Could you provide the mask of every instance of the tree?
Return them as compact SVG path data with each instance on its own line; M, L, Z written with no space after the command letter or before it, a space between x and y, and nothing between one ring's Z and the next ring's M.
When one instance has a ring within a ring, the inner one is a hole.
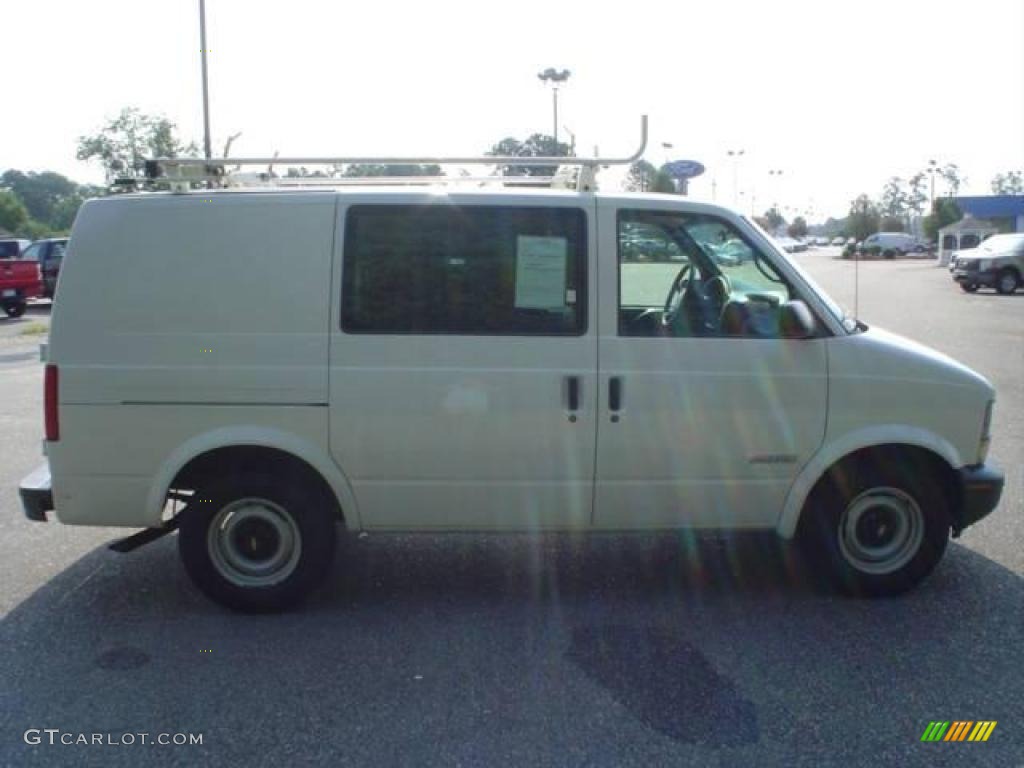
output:
M543 134L533 134L523 142L511 137L507 137L493 146L487 154L494 156L525 157L566 157L570 155L570 146L564 143L558 142L551 136ZM556 170L554 166L503 166L501 175L510 176L551 176Z
M937 171L947 185L947 196L952 197L957 195L962 184L966 184L967 178L960 175L959 167L955 164L951 163L944 166Z
M28 212L19 198L9 190L0 190L0 228L19 235L29 220Z
M7 189L17 196L24 205L30 217L41 222L49 223L55 208L63 199L78 194L78 185L60 174L48 171L40 173L29 172L27 174L11 168L0 176L0 187Z
M919 216L925 211L925 204L928 200L926 176L925 172L920 172L909 178L906 199L906 205L913 213Z
M786 225L786 220L774 205L772 208L765 212L762 218L764 222L761 226L768 232L774 234L777 230Z
M999 195L1019 195L1024 194L1024 174L1020 171L1009 171L1004 174L998 174L991 180L991 188L993 193Z
M76 159L85 161L96 159L101 163L110 182L119 177L142 178L145 159L161 157L198 156L198 148L194 142L186 144L176 134L177 126L165 117L145 114L136 108L126 106L120 114L92 135L79 137Z
M797 216L787 229L788 235L795 238L802 238L807 235L808 231L806 220L802 216Z
M881 219L879 225L879 231L886 232L902 232L905 230L904 217L884 215Z
M850 236L859 241L874 233L879 231L880 217L877 205L866 195L861 193L851 204L846 225L846 229Z
M631 166L625 181L625 188L630 191L650 192L674 194L678 192L675 182L663 169L657 169L649 161L641 160Z
M951 198L936 198L933 202L932 213L924 218L923 226L926 237L930 240L935 240L940 229L959 220L962 216L961 210Z
M639 192L650 191L657 170L650 162L641 159L631 165L623 186L628 191Z
M899 176L892 176L885 185L882 193L880 209L883 214L891 218L898 218L903 216L908 207L907 202L907 194L904 188L904 182Z
M443 175L440 166L433 164L428 165L392 164L385 165L371 164L353 164L346 167L343 174L346 177L397 177L420 176L438 176Z

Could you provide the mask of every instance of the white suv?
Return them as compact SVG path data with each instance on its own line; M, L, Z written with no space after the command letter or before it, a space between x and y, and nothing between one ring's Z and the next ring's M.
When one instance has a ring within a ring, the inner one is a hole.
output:
M117 546L125 550L176 528L188 574L207 595L238 610L275 610L294 604L323 578L335 553L337 523L349 531L626 531L693 528L775 530L783 539L797 536L810 556L850 592L885 595L907 589L932 571L953 534L988 514L998 504L1003 475L985 465L995 391L984 378L940 353L850 319L744 215L677 196L520 189L369 188L323 190L209 191L124 195L86 202L73 226L45 361L46 464L22 483L21 496L29 519L44 520L49 509L65 524L146 528Z

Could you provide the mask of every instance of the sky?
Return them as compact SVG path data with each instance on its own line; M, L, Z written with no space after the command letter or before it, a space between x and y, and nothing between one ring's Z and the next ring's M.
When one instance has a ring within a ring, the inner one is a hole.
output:
M649 161L692 158L708 169L690 184L691 195L759 213L777 202L790 217L804 214L812 223L844 214L860 192L877 198L889 176L910 177L932 161L958 164L968 180L960 194L987 194L993 174L1024 169L1024 1L975 0L969 4L932 0L646 2L456 2L207 0L211 125L215 155L231 133L242 132L231 149L234 155L480 155L503 137L552 132L552 95L536 74L549 67L570 69L572 75L560 92L559 138L575 134L578 154L630 155L638 145L640 114L650 115ZM75 160L76 141L129 105L173 119L184 137L203 144L197 0L3 0L5 112L19 112L0 121L0 169L55 170L81 182L102 182L100 167ZM619 176L610 173L602 186L615 187Z

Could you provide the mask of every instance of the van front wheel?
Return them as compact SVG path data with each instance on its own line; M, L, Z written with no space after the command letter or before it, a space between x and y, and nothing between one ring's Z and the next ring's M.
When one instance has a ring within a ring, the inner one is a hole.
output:
M843 463L832 469L819 483L809 498L802 513L798 534L802 548L813 565L826 572L843 591L854 595L879 596L899 594L913 587L928 575L941 559L947 545L950 527L950 510L938 483L933 481L926 461L915 461L913 455L895 454L890 456Z
M186 570L192 580L208 597L229 608L246 612L268 612L286 609L298 603L324 579L333 560L336 542L335 519L323 494L298 484L284 484L264 475L243 473L210 482L206 487L198 489L182 515L179 537L179 551Z

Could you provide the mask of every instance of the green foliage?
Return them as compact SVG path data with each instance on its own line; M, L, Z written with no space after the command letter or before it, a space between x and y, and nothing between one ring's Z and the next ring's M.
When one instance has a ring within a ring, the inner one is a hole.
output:
M8 190L0 190L0 227L14 234L20 234L29 219L28 213L23 203L15 194Z
M31 218L44 222L50 222L55 207L64 199L77 194L78 185L60 174L48 171L40 173L28 172L28 174L12 169L4 172L0 179L0 187L10 190L21 200Z
M95 159L101 163L109 181L121 177L139 178L143 175L144 161L149 158L189 156L198 156L198 148L194 142L186 144L176 136L176 125L163 116L146 115L136 108L127 107L94 134L80 137L76 154L77 159L85 161Z
M790 237L798 238L802 238L806 236L808 232L808 229L806 221L803 217L797 216L789 226L787 232Z
M25 173L11 168L0 177L0 188L10 192L24 207L29 217L21 227L20 234L34 239L69 230L79 207L85 199L103 194L102 188L88 185L80 185L58 173L47 171L39 173L31 172Z
M880 215L876 204L866 195L861 193L851 204L846 225L846 229L850 236L859 241L874 233L879 231Z
M925 209L925 203L928 201L926 172L919 172L909 179L905 196L906 205L915 215L921 215Z
M630 191L650 192L674 194L678 192L675 182L664 170L655 168L653 164L645 160L640 160L631 166L625 181L625 188Z
M880 204L880 212L890 218L902 217L909 207L907 192L904 188L904 180L897 176L892 176L883 188Z
M426 165L393 164L389 165L367 164L353 164L346 167L343 176L348 177L397 177L420 176L438 176L442 175L440 166L434 164Z
M991 189L994 194L1007 195L1019 195L1024 194L1024 174L1020 171L1009 171L1004 174L998 174L991 180Z
M561 142L556 142L552 136L543 134L534 134L522 142L512 137L508 137L495 144L487 154L495 156L522 157L565 157L570 156L570 146ZM502 170L502 175L509 176L551 176L556 169L552 166L539 166L505 166Z
M923 220L923 228L927 239L934 241L937 237L938 231L949 224L959 221L962 216L961 210L951 198L936 198L933 203L932 212Z
M958 165L954 163L950 163L937 170L940 176L946 182L947 188L947 195L950 197L957 195L961 186L967 182L967 178L961 175Z
M905 230L904 225L904 219L901 217L887 215L882 217L879 226L879 231L884 232L902 232Z
M774 205L772 208L765 212L761 220L765 223L760 226L770 233L775 233L781 227L786 226L786 220Z

